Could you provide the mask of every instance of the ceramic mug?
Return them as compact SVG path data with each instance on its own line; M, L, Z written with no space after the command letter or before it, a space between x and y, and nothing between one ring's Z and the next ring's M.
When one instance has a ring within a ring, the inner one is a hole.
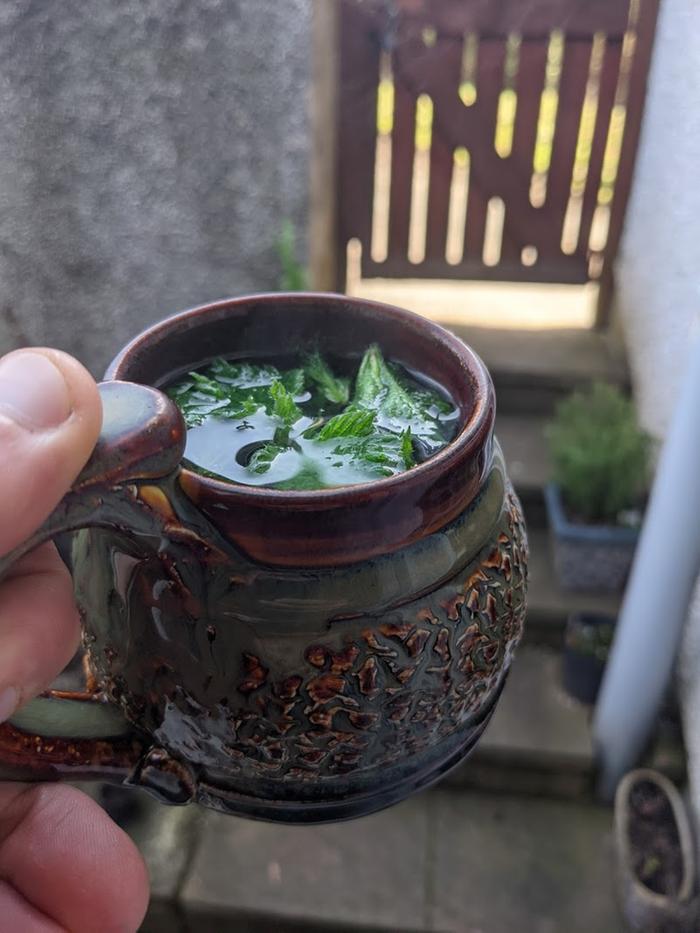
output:
M0 573L22 554L60 532L72 531L72 575L90 675L85 694L48 693L32 701L0 728L0 777L21 780L97 779L144 786L168 803L198 802L226 812L293 823L349 818L381 808L432 782L465 757L485 728L504 683L521 632L525 607L527 544L520 505L509 483L493 432L495 405L493 384L481 360L457 338L423 318L395 308L342 296L296 293L225 300L176 315L140 334L118 354L100 387L105 415L100 439L85 469L44 526L24 546L0 561ZM399 475L359 485L312 491L285 491L238 485L199 475L182 462L186 432L180 412L158 387L218 356L270 358L315 342L328 354L358 354L377 341L387 356L434 379L447 389L460 409L460 429L452 442L430 459Z

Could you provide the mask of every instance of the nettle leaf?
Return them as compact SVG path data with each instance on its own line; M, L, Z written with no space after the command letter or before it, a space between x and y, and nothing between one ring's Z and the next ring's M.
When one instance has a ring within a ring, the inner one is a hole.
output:
M323 488L323 482L315 465L311 462L307 460L300 471L292 478L275 483L273 488L283 490L314 490Z
M217 358L209 365L209 369L219 382L239 388L254 388L273 385L271 384L280 379L280 373L275 365L258 363L229 361L222 358Z
M402 444L401 449L402 456L407 469L415 465L415 456L413 446L413 441L410 427L401 436L401 440Z
M272 409L271 413L285 424L290 425L294 424L303 414L295 402L293 396L285 386L282 381L278 380L269 387L269 393L272 400Z
M217 409L226 405L227 397L221 387L215 380L211 380L197 373L190 373L187 377L167 390L169 396L174 400L181 410L187 426L191 427L201 424L203 420Z
M414 401L425 411L435 417L453 414L456 410L453 403L437 391L425 386L417 387L409 382L408 378L397 363L388 363L389 367L397 382L412 396Z
M368 410L350 408L332 417L324 424L313 432L306 431L306 437L312 433L316 440L323 441L350 436L363 436L371 433L374 425L375 413Z
M357 375L353 400L348 401L350 380L336 377L318 352L308 355L303 366L281 372L275 365L217 359L203 372L191 372L167 390L181 409L188 427L198 426L210 418L240 422L237 427L256 426L266 439L252 454L246 466L251 475L270 473L279 455L290 455L289 467L299 464L295 475L279 483L270 482L278 489L322 489L332 478L331 467L349 467L348 473L337 472L339 482L355 475L354 482L400 473L444 446L447 438L441 419L449 420L456 409L428 386L416 384L402 368L386 362L376 344L365 353ZM329 409L339 412L329 418Z
M268 443L254 451L250 458L247 465L247 469L256 474L262 474L268 472L273 462L278 455L290 448L272 443Z
M403 433L407 428L429 455L444 446L446 439L437 421L424 406L425 394L422 389L417 393L401 384L385 361L378 346L374 344L365 353L357 375L353 405L371 409L377 413L376 425L394 433Z
M347 403L349 399L349 379L340 377L336 377L318 351L307 356L304 367L306 375L319 389L325 398L332 403L341 404Z
M303 368L296 368L282 373L280 377L280 381L292 396L297 397L303 394L305 390L305 373Z
M347 457L353 465L371 475L390 476L407 469L413 465L412 448L409 457L405 442L405 435L397 435L386 432L378 432L364 436L343 438L332 450L333 455Z
M261 406L260 401L252 396L230 399L226 404L213 410L212 415L218 418L223 418L231 420L241 420L254 414Z
M207 417L223 418L233 420L240 420L254 413L269 396L268 387L240 388L192 371L187 377L168 389L168 393L181 410L188 428L201 425Z

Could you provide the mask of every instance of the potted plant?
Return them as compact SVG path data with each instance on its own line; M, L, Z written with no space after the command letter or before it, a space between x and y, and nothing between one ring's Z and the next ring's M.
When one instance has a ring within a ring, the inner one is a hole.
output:
M623 588L630 568L641 522L643 504L649 481L651 445L649 436L638 426L632 401L611 385L596 383L588 390L575 393L561 403L547 432L555 480L545 487L545 499L554 545L554 563L560 583L567 589L617 591Z
M627 774L618 785L615 801L615 842L618 867L619 894L623 913L630 929L638 931L698 931L698 899L696 895L696 868L695 851L690 819L680 794L672 783L658 772L648 769L640 769Z
M614 633L615 619L606 615L590 613L574 613L568 619L565 633L563 659L563 684L568 694L582 703L594 704L598 694Z

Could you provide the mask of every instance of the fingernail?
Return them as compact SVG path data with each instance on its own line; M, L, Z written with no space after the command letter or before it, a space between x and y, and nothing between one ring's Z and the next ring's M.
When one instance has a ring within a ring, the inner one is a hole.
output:
M61 372L46 356L32 351L21 351L0 360L0 414L7 416L28 430L40 430L56 427L67 419L71 411L71 401L68 388Z
M18 705L19 697L17 690L13 687L8 687L0 690L0 724L8 719L15 711Z

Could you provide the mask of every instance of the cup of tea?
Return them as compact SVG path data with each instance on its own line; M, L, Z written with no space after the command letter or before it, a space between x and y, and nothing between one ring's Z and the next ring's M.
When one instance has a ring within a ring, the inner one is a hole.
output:
M103 429L90 461L44 526L20 548L0 561L0 572L44 540L70 531L72 572L89 677L84 693L46 692L0 726L0 778L20 780L102 780L145 787L167 803L197 802L221 811L276 821L309 823L350 818L380 809L435 781L471 751L494 710L522 631L526 592L527 545L522 513L493 433L496 398L488 371L474 352L441 327L405 310L339 295L297 293L261 295L221 301L175 315L136 336L116 357L100 386L104 412Z

